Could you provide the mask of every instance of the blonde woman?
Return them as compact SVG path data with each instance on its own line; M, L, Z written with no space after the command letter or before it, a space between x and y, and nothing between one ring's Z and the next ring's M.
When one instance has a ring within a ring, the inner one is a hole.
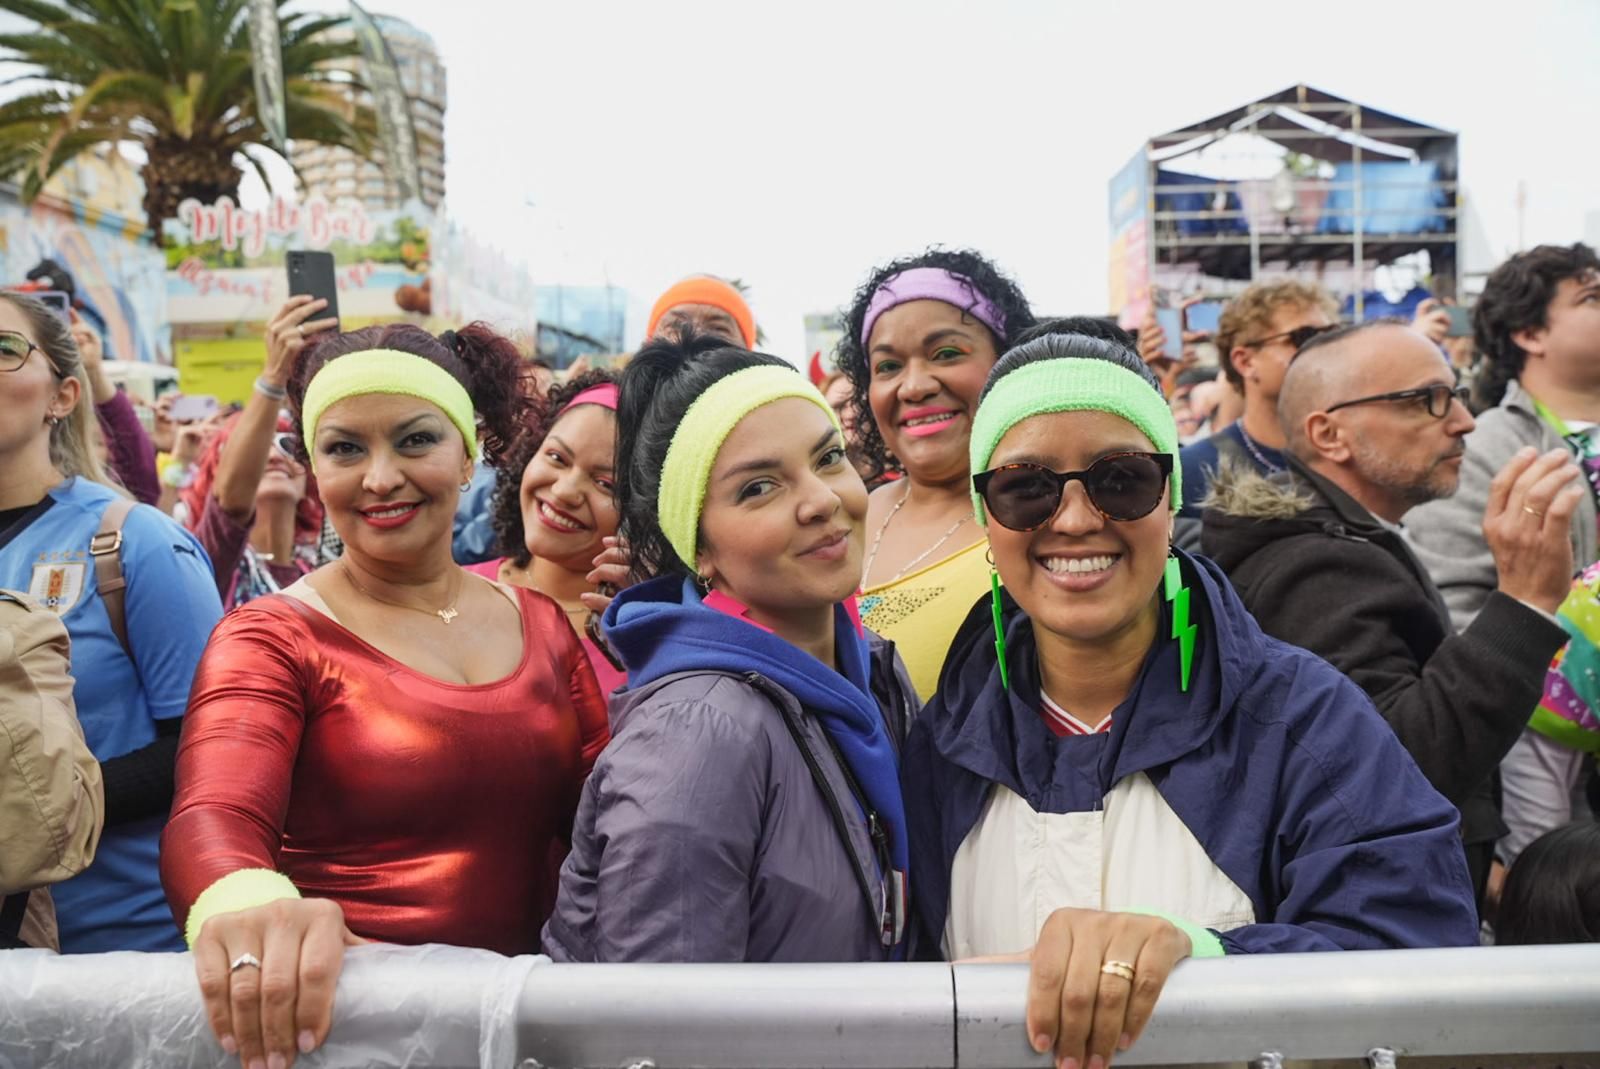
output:
M95 861L83 874L52 887L64 952L182 950L159 880L158 841L171 804L177 740L193 674L221 607L209 562L197 540L152 506L136 505L113 484L91 448L92 413L83 363L67 324L37 300L0 291L0 587L22 590L60 615L70 635L75 702L86 740L100 764L105 790L105 830ZM119 572L123 587L108 581L103 595L96 569Z

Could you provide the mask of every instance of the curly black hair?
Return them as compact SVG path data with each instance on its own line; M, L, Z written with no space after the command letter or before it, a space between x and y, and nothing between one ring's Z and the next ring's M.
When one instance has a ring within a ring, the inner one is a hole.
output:
M929 267L942 269L968 280L974 293L974 305L981 296L997 307L1003 318L1006 336L994 338L997 356L1011 347L1019 336L1035 324L1034 314L1017 284L987 259L973 250L948 250L935 246L915 256L899 259L875 269L856 292L844 319L844 333L836 350L836 365L849 378L852 389L851 405L855 414L860 450L874 467L874 479L903 469L889 451L872 414L868 398L871 374L861 333L868 307L876 291L893 276L914 268Z
M1546 326L1549 305L1561 281L1600 271L1600 259L1593 248L1580 242L1569 246L1542 245L1512 256L1491 273L1472 313L1476 348L1486 357L1477 385L1479 403L1485 408L1499 405L1508 384L1522 374L1527 355L1513 339L1515 333Z
M617 374L605 369L593 369L553 387L538 405L531 421L517 438L498 467L490 514L498 551L520 569L530 564L531 555L526 545L526 533L521 510L520 489L525 469L571 401L581 393L596 386L617 383Z
M663 465L672 440L689 408L708 388L730 374L756 366L776 366L800 374L793 364L780 358L730 346L725 339L685 329L650 341L634 355L621 376L616 460L616 498L620 521L619 536L627 543L632 561L631 581L638 583L664 574L695 578L695 562L681 560L662 529L657 504Z
M485 323L476 322L438 337L412 324L375 325L344 333L321 334L300 353L287 389L301 463L309 463L309 448L302 422L303 399L312 379L329 361L358 352L389 349L422 357L444 369L466 389L480 424L481 455L486 462L497 467L526 422L533 403L521 388L523 360L515 344Z

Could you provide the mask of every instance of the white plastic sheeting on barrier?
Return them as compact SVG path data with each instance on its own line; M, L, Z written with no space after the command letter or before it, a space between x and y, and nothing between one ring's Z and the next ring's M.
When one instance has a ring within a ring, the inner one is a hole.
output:
M23 949L0 952L0 1069L53 1065L65 1066L238 1067L218 1045L204 1016L191 955L122 953L73 957ZM508 958L486 951L441 946L405 947L373 945L349 949L337 989L334 1027L324 1047L295 1063L308 1069L379 1066L468 1068L513 1063L516 1004L530 969L547 958Z

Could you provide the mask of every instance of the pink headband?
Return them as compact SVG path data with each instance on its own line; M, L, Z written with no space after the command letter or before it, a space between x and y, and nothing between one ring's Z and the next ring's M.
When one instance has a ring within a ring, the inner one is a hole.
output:
M591 387L582 391L563 407L563 413L581 404L596 404L614 411L618 410L619 389L615 384L603 383Z
M868 306L859 340L863 349L867 348L875 322L882 314L899 305L918 300L931 299L950 304L984 323L1003 344L1005 336L1005 319L998 307L978 290L968 278L939 268L919 267L906 270L884 281L873 294Z

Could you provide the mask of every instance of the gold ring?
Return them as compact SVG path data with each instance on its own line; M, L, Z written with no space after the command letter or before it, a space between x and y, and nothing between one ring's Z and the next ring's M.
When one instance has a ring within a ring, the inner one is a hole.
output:
M1522 511L1542 520L1544 513L1525 505L1522 507Z
M1131 983L1135 977L1135 970L1133 965L1122 961L1108 960L1101 966L1100 973L1117 976Z

